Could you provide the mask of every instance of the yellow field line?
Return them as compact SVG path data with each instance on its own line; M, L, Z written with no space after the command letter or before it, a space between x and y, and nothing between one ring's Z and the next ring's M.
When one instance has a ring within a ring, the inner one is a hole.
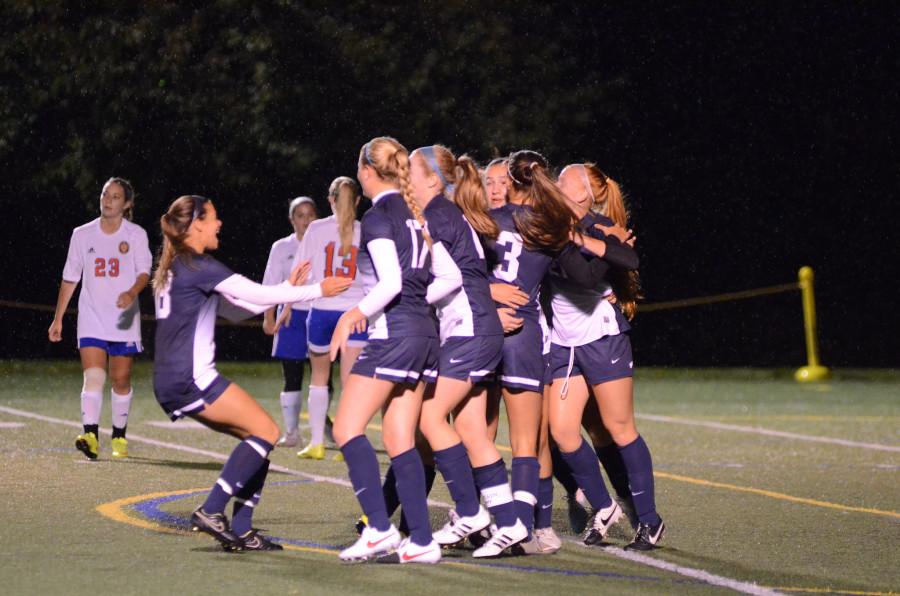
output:
M804 498L767 490L724 483L717 482L663 472L655 471L653 475L657 477L704 486L760 495L780 500L809 505L845 511L874 514L895 518L900 518L900 513L870 508L856 507L812 499Z
M97 506L96 510L106 517L115 521L146 529L164 533L188 536L194 535L193 533L169 527L130 515L125 511L124 507L152 499L208 491L208 487L200 489L189 489L145 494L121 499ZM334 555L335 551L316 547L299 546L288 544L281 544L285 549L303 552L308 552L321 554Z
M804 498L768 490L712 481L658 471L654 471L655 477L709 487L754 494L771 498L808 505L828 508L843 511L865 513L895 518L900 518L900 512L888 511L871 508L861 508L812 499ZM497 445L498 450L511 452L511 448L507 446Z

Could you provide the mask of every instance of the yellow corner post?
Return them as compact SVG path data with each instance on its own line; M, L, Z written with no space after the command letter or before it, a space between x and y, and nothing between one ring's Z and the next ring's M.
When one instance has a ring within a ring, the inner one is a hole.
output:
M812 268L804 265L799 271L798 277L801 291L808 365L797 370L794 376L797 382L812 382L824 380L830 377L830 370L819 363L816 324L815 302L813 285L814 275Z

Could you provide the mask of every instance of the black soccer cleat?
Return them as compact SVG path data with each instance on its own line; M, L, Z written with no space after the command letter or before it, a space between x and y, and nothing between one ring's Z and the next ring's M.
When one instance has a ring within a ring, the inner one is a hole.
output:
M202 510L202 507L198 507L192 514L191 519L191 529L196 532L201 531L208 534L220 542L226 551L238 551L243 550L245 546L243 540L233 533L231 529L227 518L224 513L219 513L209 514Z
M279 551L284 550L283 546L277 543L273 542L267 537L259 534L257 529L252 529L239 537L244 545L243 549L250 551ZM223 545L223 548L229 549Z
M660 517L658 523L654 525L643 523L639 523L634 537L630 543L624 547L627 550L648 551L654 549L665 533L665 525Z
M623 514L622 509L613 498L610 505L595 512L593 518L591 525L587 526L583 541L587 545L595 545L602 544L611 526L614 525Z

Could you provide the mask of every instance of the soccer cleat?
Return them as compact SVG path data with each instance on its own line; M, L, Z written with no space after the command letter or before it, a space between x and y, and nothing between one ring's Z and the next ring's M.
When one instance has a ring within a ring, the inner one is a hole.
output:
M311 443L297 453L297 457L302 459L323 460L325 456L325 448L324 444L313 445Z
M76 437L75 447L80 451L88 458L92 460L97 460L99 449L99 442L97 436L92 432L87 432Z
M569 522L573 533L580 534L584 531L588 523L589 517L586 507L587 501L582 490L578 489L574 494L567 494L564 498L567 504Z
M556 553L561 547L561 541L554 531L552 527L534 529L532 539L520 543L512 547L513 554L543 555Z
M128 458L128 442L126 438L122 437L116 437L111 440L112 456L114 458Z
M363 561L373 557L390 551L397 548L401 541L400 533L392 523L388 530L381 532L370 526L366 526L359 538L354 544L340 552L339 556L342 561Z
M625 550L633 550L646 551L654 549L665 533L665 525L660 517L658 523L654 525L639 522L637 530L633 539L629 544L625 546Z
M295 447L300 443L299 432L298 428L286 433L278 440L277 445L279 447Z
M621 507L615 500L612 500L610 505L598 511L594 514L592 523L586 530L583 541L587 545L596 545L602 543L606 536L611 526L616 523L623 514Z
M473 557L478 558L495 557L500 555L508 548L528 538L528 530L522 522L518 518L513 526L497 528L497 530L485 544L473 552Z
M401 541L399 546L394 552L380 556L376 559L375 563L394 564L405 564L409 563L432 564L438 563L442 558L440 545L433 540L426 546L421 546L411 542L411 538L406 538Z
M270 539L258 533L257 529L252 529L239 537L244 545L244 550L259 551L279 551L284 550L282 545L271 541ZM223 545L226 551L231 549Z
M228 520L224 513L216 513L210 514L203 511L202 507L198 507L192 514L191 519L191 529L196 532L199 531L205 532L220 542L225 550L230 551L236 551L243 550L244 544L240 537L234 534L230 527Z
M345 460L343 453L342 454L339 450L332 458L333 461L338 462L344 462Z
M442 546L447 546L455 544L463 540L470 535L488 527L491 520L490 515L484 507L479 505L479 508L475 515L469 516L459 516L455 510L451 510L449 514L450 520L439 530L433 533L433 540Z

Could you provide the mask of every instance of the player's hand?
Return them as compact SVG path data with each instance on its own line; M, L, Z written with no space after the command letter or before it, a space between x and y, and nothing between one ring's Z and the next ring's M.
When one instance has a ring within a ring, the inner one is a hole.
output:
M509 333L518 329L524 324L524 319L515 316L516 312L513 308L505 307L497 309L497 310L504 333Z
M604 233L605 235L615 237L622 243L633 247L636 241L636 237L631 229L626 229L616 224L612 226L605 226L601 224L595 224L594 227Z
M121 309L127 309L131 305L135 298L130 292L122 292L118 297L116 304L117 307Z
M292 317L293 308L293 303L289 303L284 305L280 314L274 324L273 329L273 334L277 333L281 328L289 325Z
M49 328L48 333L49 341L56 343L62 340L62 321L60 320L54 319Z
M354 307L343 314L338 321L335 327L330 344L329 355L332 362L337 359L339 352L344 351L347 347L347 342L353 330L357 328L357 324L361 321L365 321L367 319L358 308ZM325 278L329 280L334 278Z
M490 283L491 296L494 301L501 304L515 308L526 305L529 301L529 295L514 285L502 283Z
M356 322L352 330L353 333L363 333L367 332L368 324L368 318L364 318Z
M321 284L322 293L324 297L331 297L346 291L353 283L353 279L333 276L324 279Z
M289 282L293 285L303 285L306 281L311 270L311 265L310 261L303 261L296 266L292 271L289 277Z

